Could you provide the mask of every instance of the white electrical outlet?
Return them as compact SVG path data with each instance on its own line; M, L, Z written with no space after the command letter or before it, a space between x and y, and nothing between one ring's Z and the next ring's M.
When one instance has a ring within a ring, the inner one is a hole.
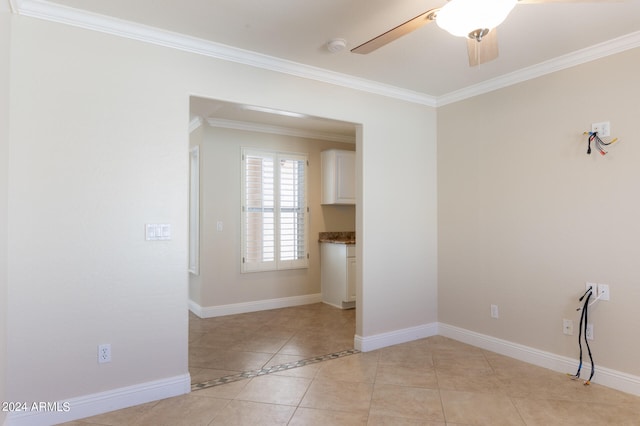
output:
M590 323L588 324L587 324L585 336L588 340L594 340L593 326L594 325Z
M493 304L491 306L491 318L498 319L499 317L499 315L498 306Z
M597 135L601 137L609 137L610 135L610 122L602 122L598 123L593 123L592 126L592 132L597 132Z
M573 320L565 319L563 319L563 333L566 335L573 335Z
M98 346L98 362L101 363L106 363L111 362L111 345L109 344L102 344Z
M585 291L591 289L593 294L592 295L593 299L594 298L596 297L597 289L597 285L596 283L586 282L585 285Z
M609 285L605 284L598 284L597 287L597 297L599 297L599 300L604 301L609 301L610 299Z

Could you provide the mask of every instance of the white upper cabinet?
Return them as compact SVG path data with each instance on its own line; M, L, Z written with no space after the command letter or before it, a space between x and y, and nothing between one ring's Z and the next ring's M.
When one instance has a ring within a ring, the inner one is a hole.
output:
M321 152L322 188L321 204L349 204L354 205L356 201L355 186L355 152L335 149Z

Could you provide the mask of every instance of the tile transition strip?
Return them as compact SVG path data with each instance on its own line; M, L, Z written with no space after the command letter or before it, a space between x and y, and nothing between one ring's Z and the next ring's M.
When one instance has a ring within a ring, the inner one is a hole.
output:
M226 376L191 385L191 390L195 391L213 387L241 380L278 372L300 367L316 363L339 358L359 353L361 351L354 349L351 349L329 354L277 365L257 370L246 371L236 374Z

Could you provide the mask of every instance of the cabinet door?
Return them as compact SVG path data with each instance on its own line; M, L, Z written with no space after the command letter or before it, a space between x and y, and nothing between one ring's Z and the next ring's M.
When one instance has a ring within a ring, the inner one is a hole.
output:
M356 301L356 257L349 257L345 260L347 260L347 288L346 301L350 302L352 301Z
M343 204L355 204L355 152L351 151L337 151L336 160L336 171L337 175L336 180L336 202Z
M321 171L322 175L321 204L355 204L355 151L349 151L333 149L321 152Z

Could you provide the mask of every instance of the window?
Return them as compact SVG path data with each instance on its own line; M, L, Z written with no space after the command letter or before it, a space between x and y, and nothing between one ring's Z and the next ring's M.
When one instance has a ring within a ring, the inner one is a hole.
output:
M306 195L307 155L243 149L242 156L242 272L249 272L284 269L306 268L308 264L307 222L308 212Z

